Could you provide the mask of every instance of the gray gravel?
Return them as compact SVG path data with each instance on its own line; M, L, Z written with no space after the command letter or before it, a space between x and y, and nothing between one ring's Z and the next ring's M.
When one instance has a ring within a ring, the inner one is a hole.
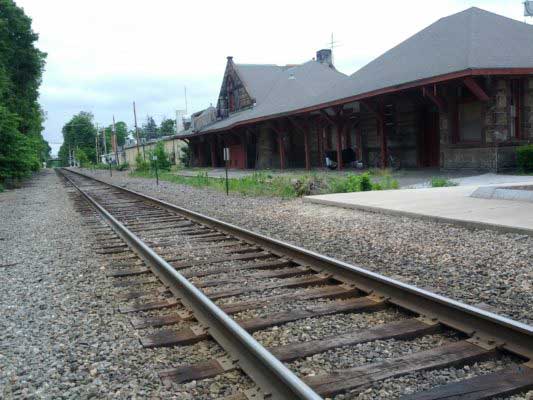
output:
M283 200L268 198L246 198L236 195L228 197L214 191L164 183L159 188L150 180L130 179L115 175L114 182L242 226L354 263L358 261L365 267L426 288L475 304L482 302L525 322L530 322L532 317L530 312L533 301L529 292L533 270L529 261L531 238L485 231L470 231L452 226L383 215L305 204L298 200ZM445 334L427 336L409 341L382 341L340 348L290 363L291 369L303 376L319 374L340 367L347 367L387 359L412 352L432 348L456 338ZM266 346L276 346L298 341L310 340L385 323L406 317L391 310L376 313L336 315L302 320L254 333L254 337ZM375 399L390 398L490 372L517 363L512 359L503 357L469 366L418 373L377 383L364 392L339 395L335 399ZM236 318L249 318L287 309L289 304L276 305L272 304L259 309L245 311L235 315ZM328 300L292 302L293 307L324 303ZM193 385L200 385L202 394L211 386L202 381ZM242 276L243 272L223 274L219 277ZM512 397L517 400L531 397L531 393ZM244 296L253 299L261 295L254 293ZM506 266L502 271L494 259Z
M103 259L95 254L96 243L83 218L74 208L65 188L53 171L44 171L37 176L27 188L0 193L0 325L0 398L44 398L48 399L131 398L207 399L228 395L239 387L250 387L252 383L237 370L212 379L166 388L161 385L156 372L162 368L199 361L223 355L221 348L211 341L175 348L143 349L138 341L139 333L131 327L128 317L116 311L119 305L127 303L118 297L125 290L112 287L112 280L105 276Z
M101 179L130 188L250 229L353 263L386 275L451 297L470 304L489 306L494 311L529 324L533 322L533 238L515 234L504 234L488 230L468 230L461 227L401 217L303 203L300 199L286 200L271 198L255 198L232 194L228 198L225 194L209 189L202 189L162 182L157 187L154 180L127 177L127 173L114 173L112 180L104 171L95 171L94 175Z

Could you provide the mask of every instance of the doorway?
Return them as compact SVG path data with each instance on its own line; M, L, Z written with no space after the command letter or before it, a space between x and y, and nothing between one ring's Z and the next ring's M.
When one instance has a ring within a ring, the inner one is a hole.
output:
M418 163L420 167L439 167L440 163L440 140L439 117L439 112L435 110L426 108L423 113L420 135L419 146L419 161Z

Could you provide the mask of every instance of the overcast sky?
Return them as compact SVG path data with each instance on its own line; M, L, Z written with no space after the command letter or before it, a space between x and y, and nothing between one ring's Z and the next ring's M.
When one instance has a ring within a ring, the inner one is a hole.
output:
M387 50L442 17L475 6L523 21L522 0L493 0L467 1L463 0L347 1L205 1L145 0L15 0L33 20L33 28L40 36L38 47L48 54L41 92L40 102L47 115L44 134L56 153L62 141L61 127L76 113L87 110L94 114L96 123L108 125L114 116L133 127L132 101L136 100L139 125L149 113L159 122L163 117L174 117L175 109L185 109L184 86L187 90L189 113L216 103L227 56L232 55L236 63L268 63L283 64L304 62L314 57L316 50L327 47L332 33L339 46L334 49L334 63L341 72L350 74Z

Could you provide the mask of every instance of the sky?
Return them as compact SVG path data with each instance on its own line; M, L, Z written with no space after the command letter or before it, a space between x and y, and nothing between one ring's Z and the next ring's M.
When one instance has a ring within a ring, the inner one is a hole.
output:
M481 1L447 0L364 1L360 0L300 1L253 1L99 0L14 0L33 19L33 30L39 34L38 47L48 54L41 88L40 103L46 114L44 136L56 154L62 141L61 127L74 115L81 111L92 112L98 125L109 125L114 117L133 127L133 112L132 101L136 102L139 126L151 114L158 123L165 117L174 118L176 109L185 109L184 87L187 92L187 107L189 114L216 104L227 57L233 55L235 63L263 63L284 65L304 62L314 58L317 50L329 47L332 33L335 42L334 61L336 68L345 74L351 74L381 54L442 17L476 6L518 20L524 21L522 0L489 0Z

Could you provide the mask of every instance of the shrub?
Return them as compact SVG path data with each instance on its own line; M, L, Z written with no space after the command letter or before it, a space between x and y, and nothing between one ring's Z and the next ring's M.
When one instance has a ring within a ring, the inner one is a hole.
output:
M145 160L141 154L139 152L136 157L135 171L138 172L145 172L149 171L150 167L150 166L149 162Z
M448 187L455 186L459 185L457 183L445 178L444 178L435 177L431 178L431 187L435 188L438 187Z
M180 162L183 167L190 167L191 161L190 163L191 157L191 151L189 146L185 146L181 148L179 158Z
M525 173L529 172L533 172L533 144L528 144L530 145L519 146L516 151L517 157L517 163L520 171Z
M371 181L368 173L363 173L365 174L360 175L359 179L359 183L360 191L371 191L372 189L372 183Z
M129 163L125 162L120 164L115 168L119 171L123 171L129 169Z
M383 189L384 190L398 189L399 188L399 184L397 180L392 178L390 175L387 175L380 181L379 185L381 189L378 189L377 190L379 190ZM372 190L376 190L376 189L374 189Z
M163 142L158 142L155 146L153 151L149 152L150 164L152 168L156 167L160 170L164 170L169 171L171 166L171 162L170 162L168 153L165 150ZM153 159L154 155L158 158L155 162Z
M3 192L4 192L4 187L0 182L0 193Z
M80 167L86 167L90 166L89 159L87 155L84 150L80 149L77 149L75 153L75 157L76 159L79 163Z

